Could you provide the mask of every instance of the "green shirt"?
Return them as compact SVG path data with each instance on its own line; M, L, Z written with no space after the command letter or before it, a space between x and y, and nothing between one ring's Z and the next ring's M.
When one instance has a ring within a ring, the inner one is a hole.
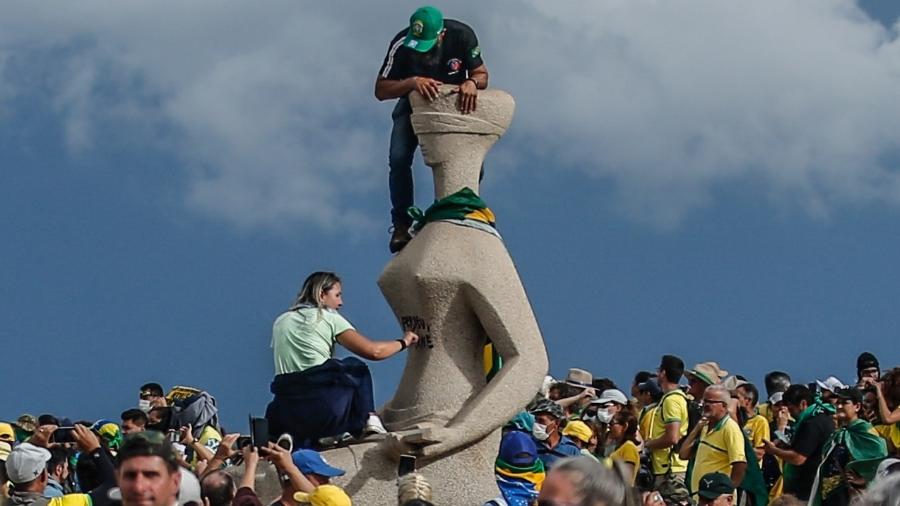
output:
M276 319L273 325L272 344L276 374L299 372L322 364L333 356L336 337L344 331L353 329L352 325L337 312L332 310L304 307L296 310L285 312Z

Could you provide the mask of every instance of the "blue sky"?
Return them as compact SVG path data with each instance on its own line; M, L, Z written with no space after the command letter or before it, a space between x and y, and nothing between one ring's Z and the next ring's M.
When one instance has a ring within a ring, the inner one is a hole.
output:
M662 353L677 353L689 364L709 360L756 380L777 367L804 381L833 374L849 382L859 351L874 351L886 366L897 364L896 336L900 323L900 241L895 231L900 212L897 76L900 60L896 2L828 0L790 3L648 2L593 2L578 20L536 2L506 2L510 19L463 1L446 15L469 21L480 35L493 84L515 94L519 107L510 132L489 155L483 196L498 216L500 229L520 272L548 346L552 375L563 376L569 367L582 367L626 385L634 371L653 368ZM0 329L6 381L0 419L46 412L77 418L113 417L135 403L137 386L147 381L202 386L218 397L225 423L242 428L247 412L262 414L269 399L271 323L312 270L335 270L344 277L345 315L370 338L395 339L400 329L374 283L388 259L386 155L390 105L372 99L372 81L388 42L417 4L403 1L384 12L367 5L355 20L344 17L349 4L325 7L275 1L262 9L200 1L184 11L172 2L138 3L112 10L103 2L9 5L0 6ZM401 357L372 365L378 403L389 399L404 365ZM430 174L417 162L417 203L432 199Z

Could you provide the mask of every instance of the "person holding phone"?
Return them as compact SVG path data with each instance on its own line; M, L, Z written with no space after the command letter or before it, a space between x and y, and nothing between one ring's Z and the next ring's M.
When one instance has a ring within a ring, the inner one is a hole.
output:
M371 374L366 364L356 357L334 358L338 343L363 359L380 361L400 353L420 341L417 334L407 330L398 340L374 341L358 332L338 311L343 305L341 279L333 272L316 272L307 277L293 304L274 321L272 343L276 375L271 387L274 397L266 412L271 434L289 433L297 446L307 448L315 446L320 439L349 434L353 436L386 432L374 409Z

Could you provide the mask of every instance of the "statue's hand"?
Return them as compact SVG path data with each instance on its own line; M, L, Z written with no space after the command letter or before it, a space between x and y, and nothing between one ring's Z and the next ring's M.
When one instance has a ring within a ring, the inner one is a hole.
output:
M457 428L443 427L434 427L423 430L422 433L406 438L406 443L415 449L415 453L427 459L439 457L444 455L456 449L466 443L465 432Z

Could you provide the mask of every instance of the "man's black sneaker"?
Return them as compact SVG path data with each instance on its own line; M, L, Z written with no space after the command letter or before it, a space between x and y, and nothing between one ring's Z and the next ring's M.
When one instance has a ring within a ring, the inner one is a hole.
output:
M391 238L389 244L389 249L391 253L397 253L403 249L411 240L412 238L408 231L409 227L406 225L395 225L392 230Z

